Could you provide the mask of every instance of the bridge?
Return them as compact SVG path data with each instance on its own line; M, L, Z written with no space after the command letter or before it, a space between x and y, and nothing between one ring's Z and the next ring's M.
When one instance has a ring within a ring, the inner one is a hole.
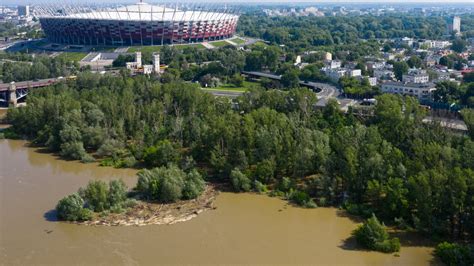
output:
M45 79L33 81L26 81L15 83L16 82L6 83L0 83L0 106L5 107L11 106L16 107L19 102L24 102L28 94L30 89L39 88L49 86L59 81L60 79L53 78L49 79Z
M320 101L320 104L318 101L318 105L325 105L328 99L333 98L337 98L340 94L338 88L330 84L326 83L315 82L307 81L301 81L298 83L302 86L307 87L314 91L317 95ZM242 73L246 75L261 78L266 78L281 81L281 76L269 73L253 71L243 71Z

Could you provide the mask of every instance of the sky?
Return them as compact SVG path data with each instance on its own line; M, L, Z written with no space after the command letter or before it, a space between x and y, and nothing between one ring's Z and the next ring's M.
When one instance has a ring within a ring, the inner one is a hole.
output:
M296 2L307 3L375 3L386 4L387 2L394 3L407 3L411 4L416 3L433 3L437 4L444 3L465 3L474 5L474 0L387 0L319 0L279 0L281 1L272 0L202 0L195 1L187 0L161 1L153 0L145 0L144 2L156 3L165 2L200 2L223 3L283 3L294 3ZM98 1L86 0L74 0L76 1L68 0L1 0L1 4L13 5L18 4L27 4L50 3L57 3L61 4L68 3L88 2L115 3L124 3L126 2L131 3L138 2L138 0L102 0Z
M165 2L170 3L183 2L190 3L249 3L258 4L279 3L283 4L288 3L315 3L313 4L322 3L375 3L382 4L395 3L400 4L407 3L411 4L416 3L432 3L437 5L444 4L449 4L460 3L472 5L474 6L474 0L398 0L324 0L232 0L167 0L162 1L154 0L144 0L144 2L155 3ZM53 3L57 4L86 3L90 2L97 3L134 3L140 1L138 0L88 0L17 0L0 0L1 4L12 5L20 4L21 5L28 4L32 5L36 4L45 3L49 4Z

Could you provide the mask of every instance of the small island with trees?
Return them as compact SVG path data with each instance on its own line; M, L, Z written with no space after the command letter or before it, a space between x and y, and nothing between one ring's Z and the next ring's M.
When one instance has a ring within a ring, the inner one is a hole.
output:
M143 170L138 173L138 181L136 187L130 192L122 180L113 180L108 183L98 180L90 181L85 188L80 188L78 192L65 197L59 201L56 207L57 217L61 220L90 225L122 226L133 225L138 226L152 224L172 224L191 219L203 211L213 208L212 204L217 194L215 186L207 185L199 172L195 169L184 171L173 164L169 166Z

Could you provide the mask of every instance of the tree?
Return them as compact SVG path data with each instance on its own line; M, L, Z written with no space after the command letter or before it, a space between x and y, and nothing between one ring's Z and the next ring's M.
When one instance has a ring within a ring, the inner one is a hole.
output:
M56 206L57 216L59 219L69 221L83 221L91 219L91 212L88 210L83 208L84 202L82 198L77 194L74 194L67 196L60 200Z
M390 239L388 234L384 225L380 223L375 215L372 215L364 224L360 226L352 233L355 238L360 245L371 250L380 251L386 253L398 252L400 249L400 243L398 238L392 238Z
M295 88L299 87L299 81L300 83L298 71L296 70L288 70L282 75L281 80L282 85L289 89L290 88Z
M414 68L420 68L422 66L423 62L419 57L414 55L415 56L411 56L407 61L407 65L408 63L409 67Z
M439 257L444 264L452 266L458 265L462 265L466 266L474 264L474 245L464 245L455 243L443 242L436 246L435 255Z
M109 206L121 206L126 199L127 197L127 188L124 182L120 179L121 180L113 180L109 182L109 186L108 195L107 197Z
M465 51L467 44L467 42L465 40L458 38L454 40L451 47L452 50L458 53L461 53Z
M474 141L474 109L463 109L461 112L463 119L466 125L470 135L471 139L473 139Z
M394 62L393 67L395 76L398 80L402 80L402 75L408 73L409 67L409 66L406 62L402 61L403 62Z
M183 198L186 199L194 199L201 195L205 188L205 182L201 175L196 169L192 169L186 176L184 183L183 194Z
M107 184L103 181L99 180L91 180L85 189L79 191L79 194L84 198L88 208L89 208L95 212L101 212L110 208L109 199L109 192ZM112 199L117 200L117 195L113 195Z
M180 158L179 152L169 140L163 140L156 145L149 148L145 150L144 155L144 162L149 166L163 166L172 163L177 163Z
M136 189L146 198L152 200L157 200L161 202L168 203L175 202L183 197L183 190L185 186L185 182L186 174L175 165L171 165L167 167L155 168L151 170L146 169L138 173L139 176Z
M238 169L235 169L231 171L230 178L234 191L238 192L242 191L246 192L250 191L251 187L251 182L249 178Z

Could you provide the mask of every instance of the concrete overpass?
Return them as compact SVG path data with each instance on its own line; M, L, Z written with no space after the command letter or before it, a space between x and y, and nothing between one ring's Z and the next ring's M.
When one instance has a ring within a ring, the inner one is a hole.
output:
M52 78L50 79L45 79L33 81L26 81L15 83L17 82L5 83L0 83L0 106L5 107L11 106L16 107L19 102L24 100L28 94L30 89L39 88L49 86L57 82L61 79Z

